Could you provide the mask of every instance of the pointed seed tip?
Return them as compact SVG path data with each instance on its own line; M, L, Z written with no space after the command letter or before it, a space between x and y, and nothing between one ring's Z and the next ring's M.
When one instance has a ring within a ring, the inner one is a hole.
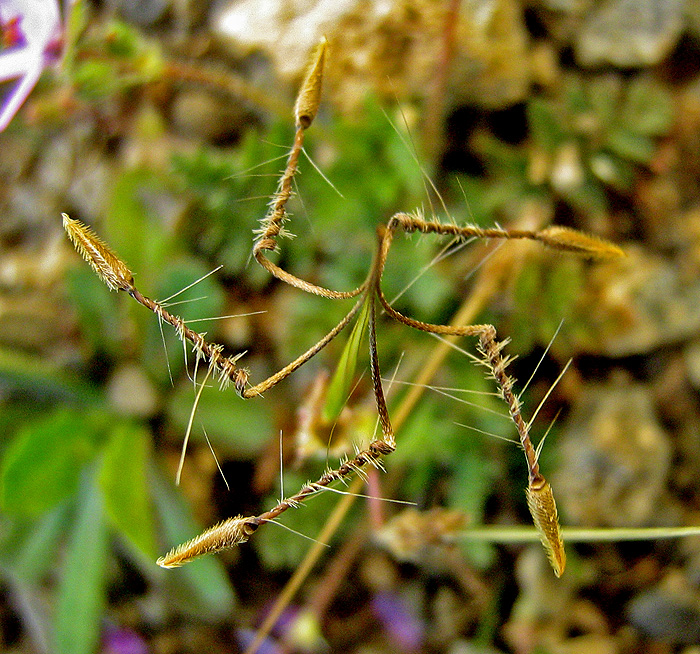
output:
M555 575L559 577L563 574L566 563L566 554L559 524L556 505L551 487L542 476L531 481L526 490L527 503L535 526L540 536L541 541Z
M295 120L297 128L306 129L311 125L318 111L321 95L323 73L328 47L328 40L323 36L316 47L312 56L312 60L298 94L294 109Z
M103 281L112 290L121 290L130 291L134 289L133 275L124 262L87 226L78 220L72 219L65 213L62 214L64 228L79 254L84 258Z
M557 225L553 225L539 232L539 240L544 244L555 249L576 253L582 256L597 259L612 259L626 256L625 252L618 246L611 242L596 236L589 235L570 228Z

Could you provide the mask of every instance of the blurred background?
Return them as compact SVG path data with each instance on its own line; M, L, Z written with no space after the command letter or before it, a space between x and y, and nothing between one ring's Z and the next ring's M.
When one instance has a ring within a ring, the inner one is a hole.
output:
M256 384L306 350L337 323L352 305L306 295L274 280L251 260L252 239L292 144L294 97L314 44L325 34L330 44L321 112L309 130L291 207L293 240L282 240L279 261L296 275L341 291L361 284L370 266L376 228L397 211L420 211L439 220L534 229L557 223L604 237L625 248L625 259L593 263L527 243L458 245L429 236L396 237L384 278L385 294L402 313L428 322L491 322L517 359L509 369L523 393L524 415L530 417L570 358L574 361L541 409L532 428L535 442L551 427L540 456L566 526L589 528L672 527L700 524L700 4L695 0L399 0L81 1L60 7L48 0L1 0L0 5L0 88L5 109L19 96L18 81L42 77L0 138L0 650L10 653L162 654L243 652L312 543L277 525L267 525L239 548L166 572L155 565L156 557L217 521L236 514L255 515L273 506L281 494L280 455L287 495L373 437L376 417L364 342L343 410L329 412L325 393L350 331L263 397L247 401L211 382L202 394L179 488L173 480L202 369L169 327L123 293L111 293L73 249L61 227L61 211L92 226L129 266L142 293L163 300L215 271L171 300L175 312L241 359ZM700 653L700 541L697 537L568 545L565 576L556 580L538 543L477 542L467 537L471 526L530 526L524 493L528 474L511 423L466 338L450 349L429 336L379 318L378 349L398 441L385 473L371 473L367 494L414 502L413 508L358 497L259 652L628 653ZM325 492L279 521L310 538L316 538L341 498Z

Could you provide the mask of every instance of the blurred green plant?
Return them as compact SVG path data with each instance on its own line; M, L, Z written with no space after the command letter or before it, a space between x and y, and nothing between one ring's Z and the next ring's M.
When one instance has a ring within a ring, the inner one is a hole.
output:
M661 139L670 132L675 117L671 95L661 82L645 73L627 77L613 72L586 76L570 72L552 95L534 94L526 103L528 139L519 145L506 144L487 129L478 130L471 142L472 151L484 162L487 178L462 178L458 180L478 223L496 216L508 221L527 215L548 223L557 211L565 221L584 226L608 224L614 203L632 195L636 181L652 166ZM585 275L585 262L543 253L529 256L514 271L513 280L502 299L510 308L506 327L518 352L524 353L547 342L563 317L567 319L557 344L559 350L567 350L566 343L590 339L587 310L579 306Z
M165 544L190 536L198 530L183 499L164 478L153 451L153 434L148 422L123 416L107 398L107 388L84 379L72 377L36 362L18 361L8 356L3 360L0 372L5 379L21 369L23 387L45 395L41 417L29 417L5 431L16 431L4 451L0 468L0 506L7 519L2 537L1 573L11 583L30 588L40 583L59 560L60 579L53 619L43 614L55 653L93 652L101 631L101 619L111 578L109 560L115 535L120 549L153 585L164 582L152 563ZM166 331L165 342L170 344L167 366L157 320L126 314L119 297L96 293L93 274L75 268L68 277L67 292L79 318L86 359L112 370L129 360L156 384L157 396L169 392L168 374L183 376L185 367L181 344ZM208 272L200 262L184 252L175 233L165 228L149 200L166 191L158 177L144 170L129 170L116 180L110 209L105 216L105 224L116 240L147 272L142 283L166 297L204 276ZM181 610L205 617L226 615L234 606L235 595L220 562L213 559L173 580L173 591ZM223 290L209 277L177 297L185 302L181 313L189 319L207 318L221 314ZM236 411L229 411L228 421L241 420ZM215 407L227 405L221 398L210 414L216 416ZM186 403L181 391L176 397ZM211 429L218 436L222 430Z

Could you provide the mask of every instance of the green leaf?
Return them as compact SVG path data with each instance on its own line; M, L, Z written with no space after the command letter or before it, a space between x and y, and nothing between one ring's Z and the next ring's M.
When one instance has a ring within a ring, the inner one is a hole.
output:
M86 0L75 0L67 10L67 14L64 31L64 45L62 57L61 68L68 78L72 78L76 55L76 43L87 27L90 12Z
M625 127L621 127L610 131L606 144L607 148L612 152L623 158L633 162L645 164L650 162L656 150L656 145L652 137L633 132Z
M105 61L98 61L92 59L77 63L74 68L73 75L73 81L78 92L83 99L90 102L94 102L102 99L116 92L119 86L118 78L115 69L111 62Z
M229 617L235 606L235 596L220 558L215 556L204 556L176 570L169 570L165 574L170 579L184 582L188 588L186 593L180 598L193 613L210 620L217 618ZM195 524L183 499L157 473L152 478L152 490L163 529L163 539L170 548L186 541L203 530Z
M604 151L600 151L591 155L589 162L591 173L605 184L621 192L625 192L630 190L634 182L636 172L634 164L617 156L608 153Z
M265 445L269 436L273 431L271 411L259 403L246 401L237 396L232 388L222 392L216 384L211 384L202 391L192 431L192 440L203 439L203 428L213 443L224 448L227 453L237 457L253 456L259 453ZM186 380L178 385L170 397L166 411L173 428L184 435L190 416L192 404L196 394L190 381Z
M79 267L69 270L66 276L66 286L70 301L75 308L79 318L81 331L87 341L95 350L112 354L116 354L122 345L121 336L123 326L121 322L114 317L119 315L119 303L121 298L116 294L106 291L105 285L89 267L80 263Z
M551 103L538 98L533 98L527 105L526 109L528 125L535 143L548 152L553 153L565 139L566 135L563 130L560 121Z
M450 487L448 503L450 507L465 512L468 517L469 524L479 524L483 523L484 506L498 471L497 466L487 458L483 448L477 444L470 444L464 448L462 455L457 460L457 466ZM460 547L473 563L482 569L486 567L492 563L495 555L495 550L492 544L476 542L460 541Z
M22 395L31 395L34 402L38 399L48 399L52 401L79 401L82 405L99 403L100 397L93 387L85 383L79 377L68 374L58 366L41 357L24 353L16 349L0 348L0 380L9 385L16 391L22 391ZM4 406L3 411L7 411L8 407Z
M167 194L165 194L162 181L153 172L146 169L132 169L124 172L117 178L113 186L105 221L105 237L107 242L131 270L138 275L139 290L146 293L153 293L154 280L159 278L160 273L172 252L172 235L168 233L157 212Z
M674 109L672 97L664 87L649 78L642 77L630 83L621 116L620 124L637 133L652 136L663 136L670 130L674 117Z
M513 299L515 307L512 317L511 333L513 334L512 343L512 350L516 352L527 352L531 350L535 342L536 334L534 327L538 320L541 312L540 301L542 290L542 271L539 264L532 262L520 269L513 288Z
M64 534L67 521L67 505L64 504L45 514L37 521L22 525L22 540L18 547L14 548L3 542L3 565L12 570L18 578L25 582L36 583L50 570L55 569L56 553L60 537Z
M365 302L343 351L333 376L329 384L325 403L322 414L323 420L331 424L339 415L348 398L354 378L359 350L362 343L364 333L367 327L369 318L369 302Z
M55 623L55 653L60 654L91 654L95 652L101 625L101 615L105 600L105 567L108 543L106 524L104 518L102 497L93 475L83 486L73 531L70 537L58 592Z
M24 427L9 447L3 460L0 475L0 506L10 514L30 516L38 515L58 504L76 491L83 465L94 456L96 445L95 429L82 413L62 409L48 417Z
M446 465L450 463L459 447L460 429L452 424L444 408L437 403L424 402L419 404L412 412L401 430L399 447L391 458L392 462L401 463L411 466L411 472L417 471L421 466L429 463L436 462Z
M558 259L548 272L542 295L541 305L544 310L541 313L537 328L542 342L546 342L556 330L561 320L570 316L578 298L582 295L585 284L584 264L581 259L569 257Z
M150 436L143 427L128 423L122 423L115 426L105 449L101 464L99 479L101 489L104 495L105 511L116 531L151 562L157 557L157 552L152 507L150 502L147 475Z
M602 75L585 82L581 79L576 82L580 87L585 97L585 107L580 106L576 116L571 116L577 132L591 136L596 129L605 128L615 123L619 119L621 98L623 90L623 85L620 77L613 75ZM584 120L580 119L585 116Z

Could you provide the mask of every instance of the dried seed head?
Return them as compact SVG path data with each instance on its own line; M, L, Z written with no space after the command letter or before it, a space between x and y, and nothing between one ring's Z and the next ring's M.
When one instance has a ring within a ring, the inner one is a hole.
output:
M77 250L90 265L111 290L120 290L130 291L134 289L133 275L124 262L89 228L78 220L71 219L67 214L63 213L63 226Z
M560 226L551 226L537 233L537 239L542 243L555 249L570 251L586 257L601 259L610 259L625 256L624 251L616 245L597 237L588 235L572 229Z
M559 525L557 510L551 487L541 475L531 480L526 491L527 501L532 518L548 557L550 563L556 576L560 577L564 570L566 562L566 555Z
M296 122L296 127L306 129L310 126L317 113L320 102L322 86L323 71L328 49L328 43L325 37L323 37L316 48L312 61L297 97L294 109L294 113Z
M164 568L174 568L179 567L203 555L220 551L246 542L252 533L256 530L257 526L250 518L243 518L241 515L228 519L208 529L198 536L175 548L165 556L158 559L157 564Z

